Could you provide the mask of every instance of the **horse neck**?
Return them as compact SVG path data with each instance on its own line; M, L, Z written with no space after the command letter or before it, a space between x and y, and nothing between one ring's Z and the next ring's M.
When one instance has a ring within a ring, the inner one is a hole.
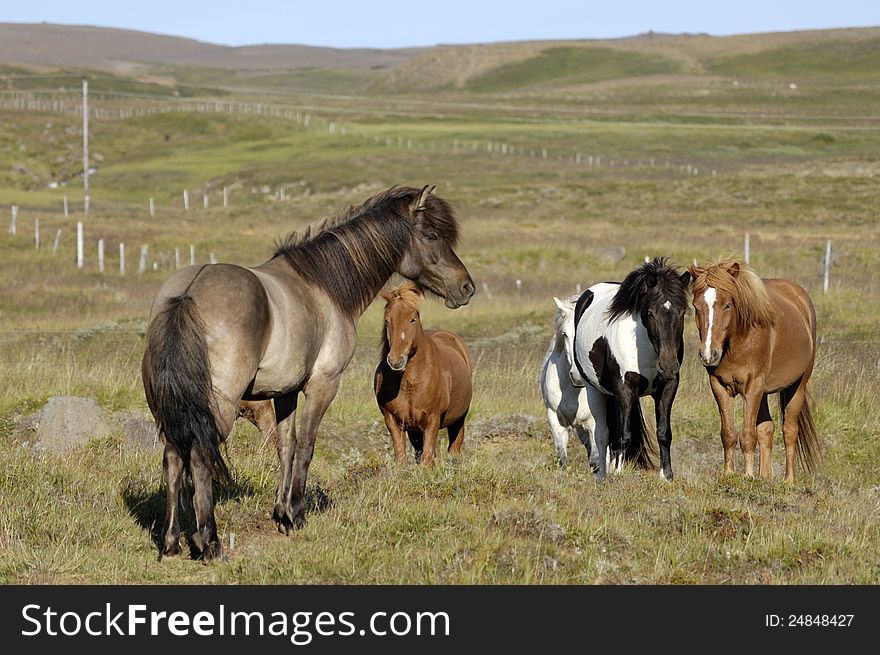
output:
M364 313L379 291L398 268L409 245L410 235L409 230L398 222L406 219L391 217L379 220L368 216L363 218L355 218L351 224L336 227L337 234L319 233L306 242L283 249L285 263L310 283L323 290L340 310L356 320ZM353 226L357 220L376 221L369 229L373 229L373 238L369 239L358 235Z

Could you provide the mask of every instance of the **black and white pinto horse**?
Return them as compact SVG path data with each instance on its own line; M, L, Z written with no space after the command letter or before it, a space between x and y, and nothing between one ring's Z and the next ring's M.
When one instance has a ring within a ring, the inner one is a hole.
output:
M628 274L622 283L599 283L586 290L575 305L575 328L571 382L576 386L586 387L595 421L597 478L605 478L610 459L611 468L619 472L625 459L647 468L656 468L656 447L649 441L638 398L649 395L655 400L656 430L660 453L660 476L671 481L673 477L670 450L672 435L670 421L671 408L678 388L680 367L684 353L683 328L691 278L688 272L681 274L667 263L666 258L656 258Z

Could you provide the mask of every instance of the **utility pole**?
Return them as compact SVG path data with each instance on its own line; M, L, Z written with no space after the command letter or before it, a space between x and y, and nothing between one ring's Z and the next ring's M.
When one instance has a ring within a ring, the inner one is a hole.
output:
M82 77L82 103L83 125L83 178L84 200L84 214L88 217L90 205L89 178L89 162L88 145L89 141L88 130L89 119L88 100L88 78Z

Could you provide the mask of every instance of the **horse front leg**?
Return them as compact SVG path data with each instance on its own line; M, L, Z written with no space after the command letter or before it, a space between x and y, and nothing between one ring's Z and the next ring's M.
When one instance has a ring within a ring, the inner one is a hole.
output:
M592 387L587 385L586 390L588 407L593 418L593 439L595 447L590 454L590 464L598 480L604 480L606 476L609 462L607 457L610 437L609 421L617 421L613 411L609 411L609 405L613 406L613 399Z
M724 452L724 473L734 473L734 448L737 442L737 437L734 420L734 398L715 376L709 375L710 385L719 410L721 427L721 439Z
M338 391L340 376L329 378L313 378L305 388L299 437L296 442L289 510L293 529L299 529L305 526L305 495L308 470L313 456L318 427L327 409Z
M283 397L275 398L274 405L276 429L276 448L279 460L279 478L273 515L273 519L279 532L287 533L293 524L292 516L289 512L291 495L292 473L296 442L295 418L296 414L297 394L293 393Z
M619 473L622 469L624 460L632 439L633 417L635 406L640 401L637 393L628 385L625 385L615 393L616 404L618 409L619 443L612 455L612 466L615 473Z
M385 423L390 436L396 462L401 464L405 464L407 459L405 441L405 434L402 426L396 415L392 412L383 408L382 410Z
M772 454L773 440L775 428L769 408L768 403L768 395L763 393L759 406L757 417L757 434L759 449L759 473L761 478L768 481L772 476Z
M758 438L757 433L757 420L762 402L764 382L763 378L753 379L743 394L744 402L742 431L740 443L744 455L745 465L745 476L754 478L754 455L756 450Z
M163 541L160 553L160 558L179 555L181 551L179 540L180 536L179 519L179 498L183 467L183 460L175 448L166 443L163 455L163 475L166 485L166 515L162 532L163 536Z
M653 394L655 409L656 431L660 453L660 477L670 481L674 478L673 470L671 462L671 443L672 439L671 418L671 411L679 383L679 377L677 376L672 379L664 382Z
M436 457L436 449L439 436L440 422L440 415L436 414L431 417L423 429L424 441L424 448L420 463L429 466L434 466Z

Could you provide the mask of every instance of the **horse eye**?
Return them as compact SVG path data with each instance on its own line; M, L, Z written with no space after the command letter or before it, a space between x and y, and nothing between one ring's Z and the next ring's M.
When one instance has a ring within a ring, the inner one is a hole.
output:
M410 322L413 323L415 323L417 318L413 317Z
M731 306L729 303L725 305L724 309L727 310L731 308Z
M431 232L427 232L425 235L426 240L431 241L436 241L438 238L438 234L432 231Z

